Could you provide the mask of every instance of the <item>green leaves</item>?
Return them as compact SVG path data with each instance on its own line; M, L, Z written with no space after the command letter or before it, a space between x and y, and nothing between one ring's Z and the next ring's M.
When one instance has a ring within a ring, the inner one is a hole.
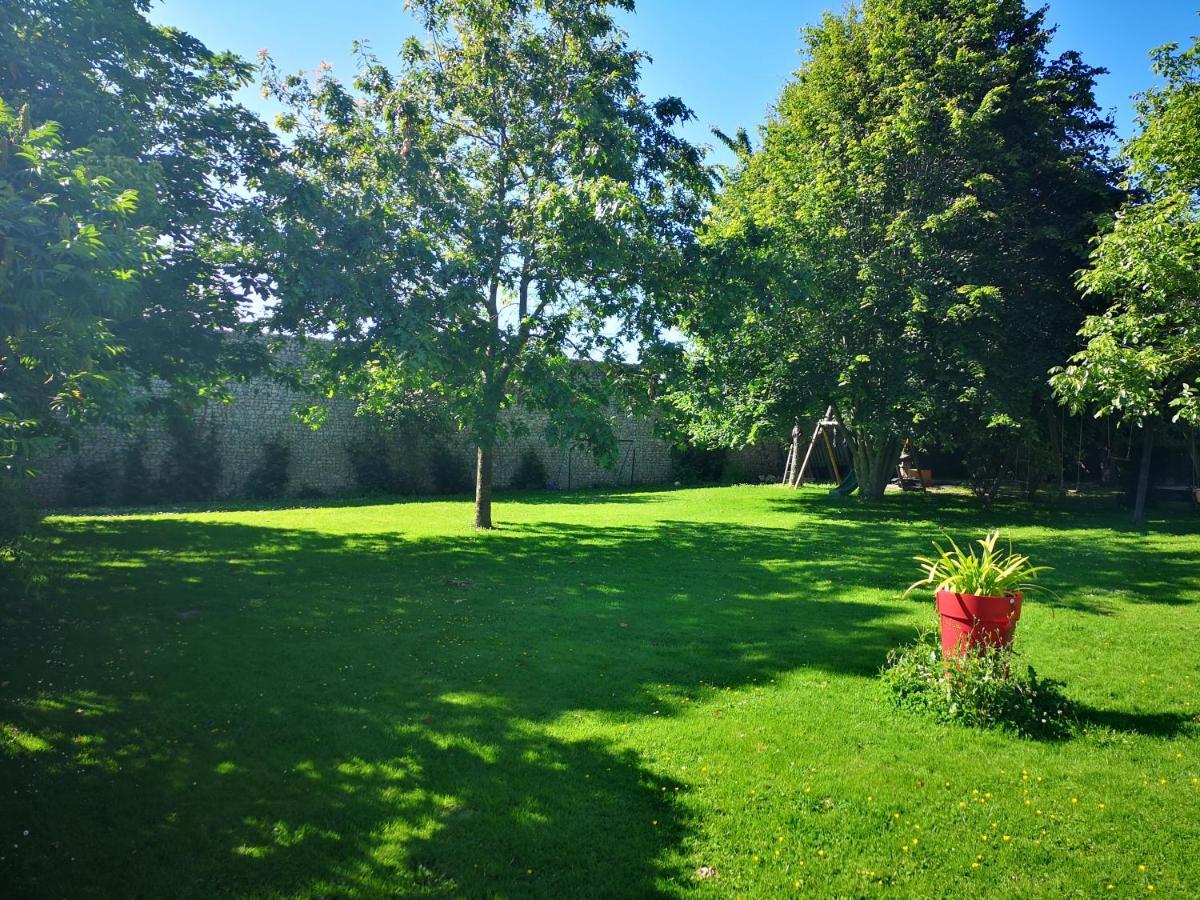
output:
M256 347L227 339L245 328L240 314L255 281L245 267L235 215L242 203L241 178L263 170L273 141L266 127L231 97L252 75L252 67L229 53L213 53L185 32L152 25L144 16L146 4L97 0L41 0L0 5L0 132L0 388L20 427L0 424L0 457L26 452L15 436L60 437L76 422L103 417L121 424L155 400L143 388L157 379L177 395L195 398L202 389L255 366Z
M1089 268L1079 275L1082 288L1112 304L1102 313L1088 317L1080 332L1087 345L1050 378L1055 392L1075 410L1094 405L1100 415L1114 414L1137 422L1173 410L1176 417L1200 425L1200 414L1190 387L1200 376L1200 191L1200 46L1199 42L1185 53L1170 45L1154 52L1156 70L1167 79L1165 84L1142 95L1137 102L1141 133L1127 144L1124 152L1133 194L1094 246Z
M708 265L684 317L697 345L696 371L727 382L722 389L683 387L672 400L698 417L692 431L700 436L728 436L731 419L748 427L783 432L834 403L850 431L873 436L871 456L896 436L920 439L976 432L998 413L1026 423L1035 421L1048 367L1071 351L1080 316L1073 272L1083 264L1095 215L1112 207L1103 141L1110 128L1099 116L1091 92L1096 71L1069 54L1050 60L1043 15L1014 0L978 4L879 0L805 31L805 59L762 132L762 148L743 155L702 233Z
M279 302L271 324L284 332L331 335L336 350L319 356L323 382L357 397L364 407L381 412L422 400L444 405L457 428L489 447L508 424L499 411L516 402L547 414L547 431L557 440L609 447L616 380L628 378L622 362L633 347L654 345L676 278L694 244L693 229L711 183L697 150L670 130L691 114L677 97L648 103L638 82L641 54L628 48L611 15L629 4L593 0L555 2L424 0L410 5L426 35L404 45L399 68L391 71L360 45L360 75L350 88L325 75L315 80L281 74L266 60L266 89L287 107L283 116L295 135L281 166L262 186L257 238Z
M953 591L957 593L979 596L1004 597L1017 593L1046 589L1035 583L1040 572L1051 571L1049 567L1032 565L1028 557L1013 553L1011 543L1007 551L996 548L1001 533L995 529L976 542L980 548L969 547L967 551L962 550L949 538L950 550L945 550L935 542L934 547L937 553L934 557L914 557L921 565L924 577L911 585L905 592L905 597L918 587L931 586L936 591Z

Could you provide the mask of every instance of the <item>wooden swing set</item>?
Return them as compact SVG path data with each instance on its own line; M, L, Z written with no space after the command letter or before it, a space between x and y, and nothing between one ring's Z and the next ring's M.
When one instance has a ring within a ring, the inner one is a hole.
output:
M799 423L794 426L782 482L793 488L797 488L812 478L815 472L823 469L836 486L834 490L840 493L850 493L857 488L857 482L843 426L830 404L823 417L818 420L804 453L801 458L801 435ZM818 445L824 449L825 466L819 462Z
M812 479L812 473L823 468L835 485L833 493L850 494L859 487L844 429L831 404L815 426L806 449L801 457L801 430L798 422L793 428L782 481L793 489ZM910 443L906 441L897 466L897 475L894 481L904 490L924 490L932 483L928 471L919 470L913 466L909 449ZM818 446L823 448L827 466L822 466L818 461Z

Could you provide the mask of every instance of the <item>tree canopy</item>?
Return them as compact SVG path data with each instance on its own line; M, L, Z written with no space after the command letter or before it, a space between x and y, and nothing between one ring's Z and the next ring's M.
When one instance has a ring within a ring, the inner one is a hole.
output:
M1087 318L1080 333L1087 343L1052 380L1059 395L1078 408L1094 406L1101 415L1115 414L1138 421L1168 413L1200 426L1200 212L1200 44L1182 52L1172 44L1154 51L1154 68L1165 82L1136 99L1139 133L1124 147L1131 197L1095 243L1088 268L1080 276L1080 285L1090 294L1112 303L1105 311Z
M333 344L314 355L323 387L352 393L368 406L387 408L430 402L445 407L477 448L476 525L490 528L493 451L507 424L500 412L514 401L548 414L550 437L610 449L614 378L628 374L629 348L658 340L657 285L677 271L694 240L692 228L709 182L698 151L672 131L691 114L678 98L647 101L638 82L644 55L628 46L611 13L633 2L601 0L421 0L410 5L425 35L403 46L398 70L388 69L365 44L357 48L361 70L349 87L324 69L314 79L283 75L268 64L267 89L287 107L278 124L292 137L279 169L262 183L260 244L276 301L271 324L286 333L327 336Z
M1047 369L1068 352L1081 315L1071 273L1082 264L1096 215L1112 206L1105 144L1111 125L1097 113L1092 91L1097 72L1073 52L1051 59L1043 11L1028 12L1021 0L867 0L861 9L826 17L804 33L804 62L780 98L756 152L741 142L740 157L706 226L707 278L696 285L685 317L698 346L691 385L673 398L694 420L697 434L734 442L763 432L785 434L798 416L816 415L832 402L847 429L863 496L878 497L892 474L902 439L973 433L987 440L1034 427Z
M1165 82L1136 98L1139 134L1127 143L1123 153L1131 196L1095 243L1088 268L1081 273L1079 283L1087 293L1112 304L1102 312L1087 317L1079 333L1087 344L1051 377L1056 394L1074 410L1095 409L1098 416L1114 415L1143 427L1142 459L1134 508L1135 522L1144 519L1155 420L1165 415L1200 426L1200 211L1200 43L1183 52L1171 44L1154 51L1154 69Z
M184 32L151 24L145 16L149 0L28 0L0 6L0 132L0 232L3 242L0 287L0 457L16 455L27 442L59 434L67 423L99 414L126 414L133 397L151 398L128 388L158 381L192 396L248 362L248 346L226 340L240 323L249 283L242 278L235 220L240 179L263 164L273 139L265 125L232 98L253 76L253 66L229 54L213 52Z

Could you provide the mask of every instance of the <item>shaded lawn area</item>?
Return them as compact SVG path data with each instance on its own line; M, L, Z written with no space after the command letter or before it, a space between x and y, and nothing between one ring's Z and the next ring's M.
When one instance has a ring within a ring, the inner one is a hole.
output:
M962 497L898 495L872 507L829 499L821 489L740 488L501 498L497 533L474 534L465 501L54 519L44 540L46 585L37 598L3 597L0 614L0 881L12 896L511 896L836 895L1093 895L1101 893L1195 896L1200 888L1200 522L1184 515L1153 523L1150 535L1130 531L1122 513L1075 504L1056 509L1017 506L982 515ZM932 616L932 601L899 598L916 573L911 559L944 530L966 540L997 524L1009 530L1022 551L1057 569L1046 579L1062 599L1028 603L1017 641L1041 674L1061 678L1084 709L1086 734L1054 744L940 726L890 709L875 676L887 653Z

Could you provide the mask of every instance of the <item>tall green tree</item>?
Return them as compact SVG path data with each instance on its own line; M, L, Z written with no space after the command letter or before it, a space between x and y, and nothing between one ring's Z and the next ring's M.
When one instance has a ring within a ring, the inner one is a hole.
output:
M1156 422L1166 415L1200 427L1200 221L1200 39L1184 52L1172 43L1153 52L1155 71L1165 82L1136 98L1139 132L1124 148L1131 197L1095 243L1090 263L1079 279L1084 290L1111 303L1103 312L1087 317L1080 332L1087 345L1051 377L1056 393L1077 411L1093 407L1100 416L1114 415L1142 428L1143 443L1134 518L1143 521Z
M65 151L57 123L30 124L27 106L17 113L0 100L0 231L3 235L0 269L0 330L5 338L0 350L0 463L32 456L39 440L46 441L52 430L45 420L49 416L77 417L94 403L98 393L107 393L108 374L120 349L108 325L136 306L138 273L156 256L153 230L128 224L136 212L136 190L116 188L111 179L94 171L92 155L84 150Z
M990 447L1037 427L1047 367L1069 350L1081 315L1071 273L1081 265L1096 215L1112 205L1104 142L1110 130L1092 99L1095 70L1071 52L1051 60L1044 11L1029 12L1020 0L870 0L842 15L830 15L804 33L804 63L783 92L757 152L736 141L740 157L705 228L706 283L695 282L685 318L697 344L692 385L673 399L695 419L697 433L729 441L763 432L786 433L795 421L834 406L844 422L864 499L882 495L905 437L950 439L962 435Z
M548 414L550 437L612 451L611 402L632 346L658 341L660 287L684 261L708 179L697 150L672 132L691 113L676 97L649 103L638 85L644 55L628 46L611 13L634 8L631 0L420 0L409 4L425 35L404 45L398 70L389 70L364 46L357 47L361 71L349 88L324 70L313 80L269 70L266 86L288 109L278 122L293 138L281 170L262 186L264 259L278 298L271 324L290 334L327 336L333 344L314 355L320 383L382 411L426 402L444 407L477 448L475 525L490 529L494 450L507 425L502 411L513 403Z
M253 66L228 53L215 53L178 29L155 26L145 16L150 0L20 0L0 5L0 96L5 110L0 171L0 455L11 457L34 442L62 434L69 423L101 415L126 419L136 406L164 395L132 390L167 383L179 397L194 396L254 361L251 345L228 340L239 328L253 279L244 274L236 224L240 180L267 163L273 139L268 127L232 98L255 75Z

